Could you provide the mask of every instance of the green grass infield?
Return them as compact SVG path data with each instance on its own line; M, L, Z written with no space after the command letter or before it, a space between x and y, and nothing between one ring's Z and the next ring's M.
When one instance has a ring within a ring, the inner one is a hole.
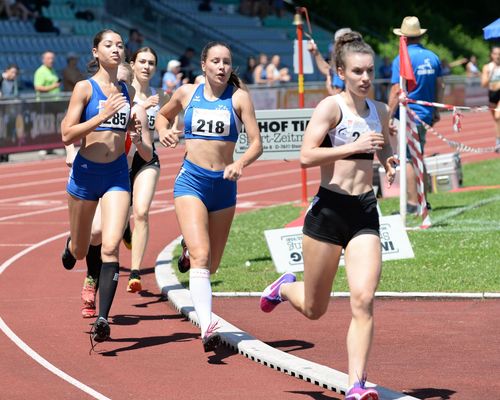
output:
M402 292L500 292L500 189L483 189L473 191L434 193L427 195L433 208L431 212L432 227L424 230L409 230L408 234L416 258L384 262L379 291ZM301 209L292 203L240 214L236 216L219 270L212 278L213 292L259 292L279 275L275 270L264 235L265 230L282 228L300 215ZM500 184L500 158L463 166L464 186L490 186ZM384 216L399 211L399 198L380 199L380 207ZM333 286L333 291L348 291L345 269L340 267ZM417 227L422 219L410 216L406 225ZM174 268L182 284L188 286L188 274L181 274ZM176 266L180 250L179 245L174 252L173 266ZM303 278L299 272L298 279Z

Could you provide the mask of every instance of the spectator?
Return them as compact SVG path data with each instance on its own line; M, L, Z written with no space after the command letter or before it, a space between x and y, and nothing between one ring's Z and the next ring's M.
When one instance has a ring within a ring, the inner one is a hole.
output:
M378 71L379 73L379 78L384 80L384 82L380 83L378 87L379 89L379 100L387 104L388 98L388 94L389 84L392 74L392 70L391 61L388 57L384 57L383 62Z
M288 68L280 68L280 55L273 55L269 64L266 68L266 75L269 83L274 83L289 82L291 79Z
M47 51L42 54L42 65L35 71L34 78L34 87L36 92L37 98L50 97L58 94L60 91L61 80L53 67L55 58L55 54L51 51Z
M421 29L419 19L413 15L404 18L400 29L392 30L396 35L408 37L408 51L416 81L416 87L408 92L408 97L415 100L421 100L431 102L442 102L444 89L441 68L441 61L437 55L423 46L419 41L428 29ZM398 110L400 88L399 84L400 72L400 62L399 55L393 60L391 81L392 85L389 100L390 116L396 115ZM408 195L407 200L407 213L412 214L418 213L418 204L416 180L416 175L410 161L406 169ZM408 105L422 121L431 126L440 119L439 109L415 104ZM426 139L426 129L424 125L417 123L418 132L422 153L424 153L424 146ZM397 131L391 118L391 132ZM407 148L407 158L411 160L410 154Z
M255 57L250 55L247 59L247 63L245 72L243 74L242 79L245 84L254 84L254 71L256 67L257 63L257 61Z
M162 87L166 94L170 95L183 84L182 77L183 74L180 71L181 63L177 60L170 60L167 66L167 71L164 75L162 81L163 82Z
M67 57L67 65L63 72L63 90L68 92L72 92L75 85L78 81L85 79L84 75L79 69L77 65L78 61L78 56L74 53L69 53Z
M488 88L488 95L490 111L494 119L496 134L496 140L495 151L500 153L500 45L495 45L491 48L490 57L491 61L483 66L481 77L481 85L486 88Z
M195 67L192 61L195 51L192 47L187 47L182 55L179 59L180 65L180 70L183 75L183 79L187 78L189 83L193 83L195 78L195 72L194 74Z
M266 70L268 63L268 58L266 54L262 53L260 54L259 55L259 64L255 67L254 72L254 76L253 74L255 84L263 84L268 83L267 71Z
M128 40L125 45L125 50L126 60L129 61L134 53L140 48L143 47L143 43L144 39L143 35L140 33L138 29L129 29L129 36Z
M28 19L36 16L36 14L34 13L25 6L22 1L10 0L0 0L0 15L4 11L8 19L19 19L23 21L27 21Z
M284 1L282 0L274 0L274 10L277 17L280 18L284 16L284 11L285 13L284 6Z
M11 97L18 97L18 84L17 79L19 71L19 67L15 64L11 64L6 67L4 71L0 77L0 97L6 98Z
M466 65L466 76L469 77L479 77L481 73L477 65L477 58L475 55L471 55L470 59Z
M343 81L338 76L336 69L334 57L333 55L330 58L330 64L325 60L319 51L314 41L310 40L308 43L308 51L311 52L314 57L317 66L320 72L325 76L326 80L325 84L329 95L334 95L344 90L345 86ZM335 43L338 38L346 33L351 32L351 28L345 27L347 28L342 28L336 31L334 35L334 39L330 47L332 50L334 47ZM331 49L329 53L333 54Z
M441 64L441 70L442 76L446 76L451 75L451 68L450 64L447 59L442 59Z

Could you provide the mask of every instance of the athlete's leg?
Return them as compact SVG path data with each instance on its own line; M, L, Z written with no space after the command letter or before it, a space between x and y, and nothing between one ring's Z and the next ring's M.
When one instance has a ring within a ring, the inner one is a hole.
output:
M132 238L133 245L132 249L131 270L139 270L143 260L149 236L149 212L156 188L160 172L158 168L150 166L142 169L136 176L134 180L133 195L133 205L134 227Z
M209 227L210 249L210 271L212 275L217 271L227 242L236 207L235 206L209 213Z
M68 244L68 249L73 257L79 260L84 258L88 251L90 241L92 222L98 202L96 201L86 200L80 199L68 194L68 203L70 226L70 235L71 239Z
M281 297L285 300L289 300L293 307L310 319L318 319L326 312L329 302L333 281L337 271L342 249L341 246L319 241L304 234L303 239L304 275L304 282L299 282L284 284L281 287Z
M118 281L119 265L119 245L128 214L130 195L128 191L113 190L105 193L101 200L102 222L102 258L103 262L101 270L99 290L100 301L99 304L99 316L107 319L115 293Z
M350 291L350 297L352 317L347 337L347 344L349 364L349 383L351 384L361 379L366 367L372 341L374 327L373 308L374 296L380 278L381 268L381 249L379 236L372 234L363 234L354 238L348 243L345 253L346 270Z
M211 323L212 295L210 280L210 249L209 224L208 212L204 204L198 197L187 195L175 198L175 205L176 213L181 232L189 250L190 262L191 266L190 273L190 291L194 306L197 313L201 329L202 337L208 329Z

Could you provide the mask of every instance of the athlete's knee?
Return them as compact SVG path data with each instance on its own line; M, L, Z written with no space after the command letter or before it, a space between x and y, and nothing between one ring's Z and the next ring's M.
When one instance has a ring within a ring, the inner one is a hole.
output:
M199 248L193 247L195 248L189 248L189 253L190 261L192 266L202 266L209 267L210 265L210 253L208 249Z
M140 208L134 208L134 221L135 223L140 222L138 223L143 223L147 224L149 220L149 211L146 207L142 207Z
M117 243L104 243L103 241L102 245L101 252L103 259L115 258L118 257L119 251L119 242Z
M365 291L363 292L355 293L351 293L351 298L350 300L352 313L354 317L360 317L364 316L365 317L373 315L374 293L369 291Z
M328 304L306 304L304 307L303 313L308 319L313 320L317 320L321 318L326 312L328 307Z

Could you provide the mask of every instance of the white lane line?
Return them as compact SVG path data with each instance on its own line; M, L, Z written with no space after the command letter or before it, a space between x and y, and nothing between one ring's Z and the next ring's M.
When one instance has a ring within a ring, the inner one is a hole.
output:
M62 206L49 209L44 209L36 211L18 214L16 214L0 218L0 222L1 222L18 218L26 217L30 217L30 216L54 212L67 209L67 205Z
M43 180L34 180L26 182L15 184L4 185L0 185L0 190L13 189L18 188L29 187L37 185L43 185L62 182L66 182L68 181L68 177L64 177L60 178L51 179Z
M109 398L100 393L69 375L52 364L35 351L13 332L0 316L0 328L8 338L30 357L42 366L60 378L93 397L100 400L110 400ZM67 236L70 232L65 232L44 240L18 253L0 265L0 275L11 265L20 258L34 250L51 242Z

